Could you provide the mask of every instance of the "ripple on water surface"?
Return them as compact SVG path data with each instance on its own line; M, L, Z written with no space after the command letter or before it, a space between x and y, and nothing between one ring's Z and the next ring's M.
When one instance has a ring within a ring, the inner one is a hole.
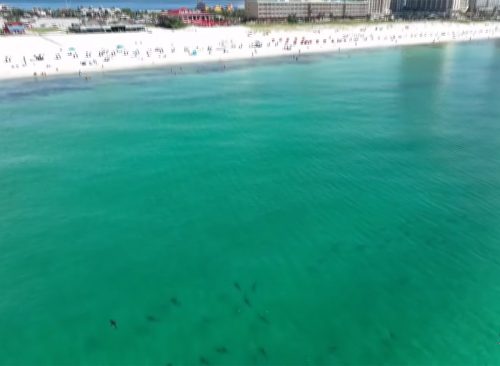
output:
M225 72L189 72L173 77L163 70L97 76L87 82L77 79L10 82L0 91L0 313L0 364L9 364L321 364L452 364L499 363L500 299L499 277L500 147L500 52L496 42L397 49L354 53L349 57L317 57L306 63L279 62L248 67L229 64Z

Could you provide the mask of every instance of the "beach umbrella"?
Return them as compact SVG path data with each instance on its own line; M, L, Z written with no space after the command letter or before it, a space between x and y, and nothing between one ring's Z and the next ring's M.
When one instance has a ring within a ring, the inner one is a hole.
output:
M119 44L118 46L117 44L117 49L122 49L125 47L123 45Z
M73 47L71 47L67 50L71 52L73 52L77 50Z

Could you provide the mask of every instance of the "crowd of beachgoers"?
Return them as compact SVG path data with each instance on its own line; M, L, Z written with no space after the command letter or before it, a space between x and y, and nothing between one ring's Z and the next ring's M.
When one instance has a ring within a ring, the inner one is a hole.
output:
M258 30L245 27L190 28L179 30L170 30L154 28L146 32L130 33L76 34L0 37L0 79L27 77L44 78L59 74L68 74L88 78L95 72L167 65L181 65L187 63L223 62L239 59L285 56L298 60L302 55L320 52L341 52L347 50L408 45L500 38L500 22L474 22L470 23L448 22L404 22L399 23L369 23L352 26L316 26L285 29L271 28Z

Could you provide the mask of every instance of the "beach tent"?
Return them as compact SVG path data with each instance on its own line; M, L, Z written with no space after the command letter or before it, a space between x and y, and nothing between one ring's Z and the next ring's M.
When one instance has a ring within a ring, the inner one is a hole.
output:
M3 29L5 34L21 34L25 33L25 26L23 23L17 22L8 22L4 24L4 29Z

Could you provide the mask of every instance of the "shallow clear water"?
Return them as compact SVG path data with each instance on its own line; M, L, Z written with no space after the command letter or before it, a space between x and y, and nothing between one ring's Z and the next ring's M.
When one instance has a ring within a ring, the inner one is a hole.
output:
M173 76L168 69L93 77L90 83L75 77L44 81L2 82L0 103L0 364L239 364L500 364L500 42L380 50L305 59L297 64L286 60L259 64L211 66L198 73L188 69ZM109 319L117 320L117 329L110 328Z

